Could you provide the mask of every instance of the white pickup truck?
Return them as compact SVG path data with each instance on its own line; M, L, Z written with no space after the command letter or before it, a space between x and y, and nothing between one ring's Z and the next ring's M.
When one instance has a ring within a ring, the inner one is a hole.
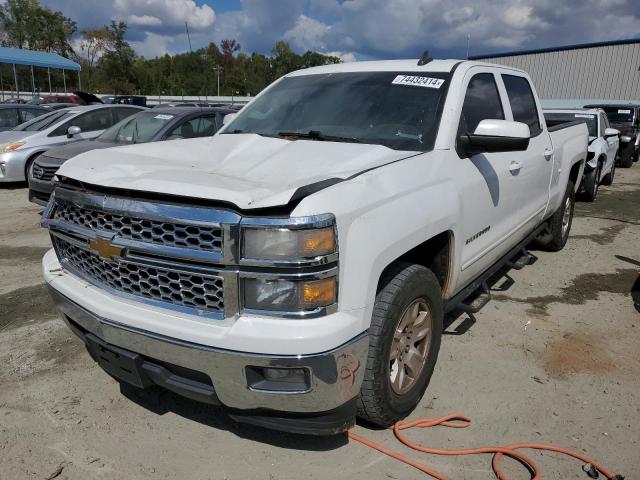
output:
M423 396L437 360L445 313L456 308L476 312L489 298L486 279L506 264L520 269L526 262L523 247L535 238L551 250L561 250L567 239L587 151L588 133L585 123L566 123L548 130L531 80L524 71L483 63L450 60L416 61L404 60L350 63L312 68L283 76L253 100L216 137L95 150L71 159L59 169L56 188L42 218L55 247L43 258L43 271L52 295L68 326L84 341L92 357L115 379L144 388L156 384L195 400L224 406L237 421L300 433L331 434L349 429L357 416L387 426L409 414Z

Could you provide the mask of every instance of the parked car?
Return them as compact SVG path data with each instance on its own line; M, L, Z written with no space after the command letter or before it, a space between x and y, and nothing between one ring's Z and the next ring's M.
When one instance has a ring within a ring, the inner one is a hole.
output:
M52 111L59 110L67 108L71 108L77 106L76 104L66 103L51 103L53 104L48 104L40 105L40 107L44 108L48 111Z
M51 95L39 95L32 97L29 103L36 105L57 104L72 104L76 105L81 103L79 97L74 94L53 94Z
M0 183L26 181L28 177L27 173L35 158L51 147L58 145L75 142L80 140L94 138L115 123L139 111L141 107L101 105L81 106L57 110L22 124L12 130L0 132Z
M486 281L506 264L522 269L530 259L522 249L535 238L552 251L563 249L571 229L575 191L582 178L589 133L584 122L548 128L528 74L518 69L476 62L445 60L424 61L396 60L349 63L310 68L285 75L253 100L213 137L94 150L64 163L43 220L55 247L43 258L43 272L53 298L72 331L82 339L98 364L117 380L142 388L158 385L198 401L226 406L234 420L300 433L334 434L352 427L356 415L385 427L408 415L421 399L434 369L442 336L444 312L458 308L477 312L490 298Z
M12 98L7 98L2 101L2 103L9 104L26 104L27 102L27 100L20 98L14 97L10 97Z
M178 139L211 136L222 127L224 116L235 111L226 109L174 108L166 108L141 111L114 125L92 140L84 140L50 149L37 157L29 173L29 201L45 206L53 188L53 177L63 163L73 157L92 150L124 145Z
M129 104L147 107L147 99L145 96L135 95L117 95L119 96L111 95L103 96L102 95L101 99L103 103L112 104Z
M619 145L619 130L611 128L604 110L597 108L591 109L547 109L543 111L548 126L558 125L563 123L580 122L586 123L589 131L589 143L587 159L585 170L579 191L587 201L593 202L597 196L599 184L612 185L615 173L616 161Z
M14 128L20 124L28 121L49 112L47 109L35 106L22 104L0 104L0 131L6 131Z
M627 168L631 167L633 162L637 162L640 157L640 104L636 103L628 103L630 104L589 105L584 108L602 108L606 113L609 121L612 127L620 130L620 143L618 159L620 166Z

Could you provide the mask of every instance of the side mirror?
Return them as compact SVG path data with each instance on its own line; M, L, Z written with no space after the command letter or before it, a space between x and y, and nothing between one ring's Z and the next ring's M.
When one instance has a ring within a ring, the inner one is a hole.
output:
M616 129L612 128L606 128L604 133L604 137L607 138L615 136L618 136L620 133L620 131Z
M631 137L627 135L624 135L620 137L620 142L623 143L627 143L631 142Z
M230 123L237 115L237 113L228 113L230 114L226 114L223 119L223 125L226 125Z
M76 135L80 134L81 132L81 128L77 126L70 126L67 131L67 136L68 138L72 138Z
M480 122L475 130L472 134L466 133L459 136L459 143L464 152L469 155L473 155L481 153L519 151L525 151L528 147L530 136L530 131L529 126L523 123L519 122L503 120L485 119Z

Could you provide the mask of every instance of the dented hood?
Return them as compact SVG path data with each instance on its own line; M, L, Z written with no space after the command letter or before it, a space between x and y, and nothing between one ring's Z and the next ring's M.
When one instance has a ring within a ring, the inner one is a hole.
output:
M213 137L185 140L177 140L96 150L79 155L64 164L57 174L94 185L230 202L242 209L263 208L287 204L298 188L329 179L345 179L362 171L414 155L418 152L394 150L378 145L306 140L289 140L265 137L254 134L223 134Z

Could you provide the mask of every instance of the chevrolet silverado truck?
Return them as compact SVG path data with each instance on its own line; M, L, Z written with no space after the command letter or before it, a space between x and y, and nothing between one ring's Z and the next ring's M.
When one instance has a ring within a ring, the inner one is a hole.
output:
M143 388L157 385L200 402L223 405L234 420L297 433L334 434L352 427L356 416L385 427L408 415L421 400L436 364L446 311L477 311L490 297L487 279L506 265L521 269L529 259L524 248L532 239L557 252L567 240L587 152L588 129L581 121L548 128L529 75L520 70L478 62L445 60L354 62L290 72L263 91L213 137L94 150L68 160L57 173L57 183L42 220L54 244L43 260L44 277L67 325L85 344L92 358L116 380Z

